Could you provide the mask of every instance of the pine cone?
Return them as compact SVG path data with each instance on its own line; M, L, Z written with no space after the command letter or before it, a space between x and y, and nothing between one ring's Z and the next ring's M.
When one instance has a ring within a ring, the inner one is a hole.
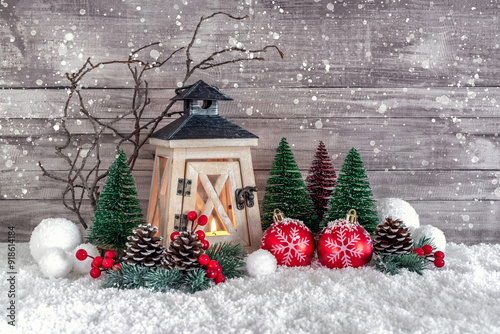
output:
M141 225L133 230L134 235L127 237L128 241L126 244L126 249L124 252L123 260L130 264L141 264L147 267L159 266L161 263L165 249L160 243L162 238L156 235L158 231L156 227L152 227L149 225Z
M410 252L413 246L413 241L407 227L402 226L403 222L400 220L394 220L391 218L387 218L385 223L377 225L373 242L374 252L381 254L405 254Z
M199 256L204 253L202 242L198 239L198 235L189 231L180 232L180 233L174 241L171 241L169 246L162 260L162 265L168 269L178 268L180 270L189 270L201 267L198 261Z

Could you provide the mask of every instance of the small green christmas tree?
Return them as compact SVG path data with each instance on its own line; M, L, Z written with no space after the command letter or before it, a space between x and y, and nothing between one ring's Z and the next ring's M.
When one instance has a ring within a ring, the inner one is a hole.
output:
M280 209L286 217L298 219L302 221L313 232L318 232L319 228L319 221L315 212L313 204L302 177L292 152L285 138L283 138L278 146L277 151L267 184L263 200L262 209L262 223L263 229L267 229L273 222L273 214L275 209Z
M347 212L351 209L355 209L358 215L358 221L369 233L373 232L379 223L375 203L373 199L373 195L361 157L358 151L353 147L349 152L346 157L332 195L329 206L329 210L323 223L323 227L329 222L341 218L345 218Z
M98 200L93 224L90 228L88 240L97 245L105 245L120 249L125 249L128 236L132 235L132 229L144 223L142 211L137 196L137 192L134 180L128 165L126 155L122 149L109 169L109 173L101 193Z

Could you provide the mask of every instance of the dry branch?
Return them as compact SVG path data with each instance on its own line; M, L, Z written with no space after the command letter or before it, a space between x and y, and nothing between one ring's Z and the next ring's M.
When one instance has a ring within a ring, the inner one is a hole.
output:
M101 154L102 138L104 134L110 133L119 138L115 146L116 153L124 143L132 145L132 151L129 155L128 165L133 169L138 158L140 150L154 132L161 121L166 117L170 117L181 112L170 112L175 102L170 101L160 115L144 123L143 116L151 102L149 96L149 84L144 78L145 73L152 69L162 67L178 53L185 49L185 60L186 71L182 83L183 87L197 70L204 70L232 63L238 63L246 61L261 61L265 58L252 56L264 52L270 49L275 49L283 59L283 52L275 45L268 45L260 49L250 50L239 47L229 47L216 51L195 63L191 56L191 52L198 34L204 22L218 16L225 16L232 20L243 20L249 16L238 17L222 12L216 12L206 17L201 17L195 29L187 46L176 49L161 61L150 62L138 59L138 54L147 49L161 44L157 42L145 45L131 52L126 60L114 60L101 62L94 64L89 57L81 67L75 73L66 73L68 95L64 105L61 125L65 139L62 144L55 147L56 153L67 165L67 171L63 172L49 171L39 162L43 175L65 184L62 194L62 202L65 207L76 214L80 223L86 229L89 225L81 211L83 200L88 199L94 212L99 196L99 186L101 182L108 174L108 169L100 167L102 163ZM83 79L95 69L110 66L126 66L134 82L130 110L110 120L103 117L93 115L87 108L84 102L85 89L82 85ZM92 126L91 140L88 144L83 143L82 138L72 133L65 122L73 111L70 106L74 101L78 106L78 112L86 118ZM124 132L117 125L121 120L133 118L133 128ZM219 58L226 53L232 58L224 60ZM76 153L70 154L74 149ZM89 156L93 158L90 163ZM75 147L70 147L73 142Z

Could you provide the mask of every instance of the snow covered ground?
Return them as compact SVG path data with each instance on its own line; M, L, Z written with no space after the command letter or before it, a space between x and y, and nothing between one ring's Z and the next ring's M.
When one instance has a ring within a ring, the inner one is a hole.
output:
M397 276L387 276L370 267L333 270L317 266L302 268L280 268L273 275L257 278L247 277L231 280L207 290L191 295L178 292L156 293L146 290L130 290L100 289L101 280L72 274L63 279L45 279L30 255L28 244L17 244L17 299L18 333L204 333L480 333L500 333L500 245L485 245L467 246L449 243L446 250L446 266L442 269L429 270L422 276L407 272ZM7 298L6 249L4 244L0 251L3 269L0 280L2 315L0 333L9 333L6 315Z

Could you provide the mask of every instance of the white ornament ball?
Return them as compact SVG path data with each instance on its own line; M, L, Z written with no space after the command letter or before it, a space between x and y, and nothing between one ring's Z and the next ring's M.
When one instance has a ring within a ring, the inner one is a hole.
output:
M41 221L39 225L33 230L30 240L30 248L31 254L36 261L39 262L47 248L61 248L66 251L71 251L78 245L82 243L82 235L77 225L65 218L48 218Z
M260 249L247 256L246 262L246 267L247 271L250 276L255 277L272 274L276 271L277 267L277 260L273 254L267 250Z
M446 247L446 239L443 231L431 225L423 225L416 229L411 235L415 243L423 237L432 238L436 248L435 250L439 250L444 252Z
M387 218L398 219L402 221L405 225L412 232L420 226L419 217L417 213L413 207L407 202L401 199L397 198L386 198L377 200L377 208L378 216L380 223L384 223Z
M69 253L64 250L60 248L49 248L44 251L44 255L38 260L39 267L44 276L51 278L60 278L64 277L71 272L73 266L73 262L71 261Z
M76 247L71 253L71 259L73 263L73 269L75 273L82 274L89 274L93 258L89 257L82 261L78 260L76 257L76 252L80 249L84 249L89 256L96 257L101 255L98 249L95 245L89 243L85 243Z

